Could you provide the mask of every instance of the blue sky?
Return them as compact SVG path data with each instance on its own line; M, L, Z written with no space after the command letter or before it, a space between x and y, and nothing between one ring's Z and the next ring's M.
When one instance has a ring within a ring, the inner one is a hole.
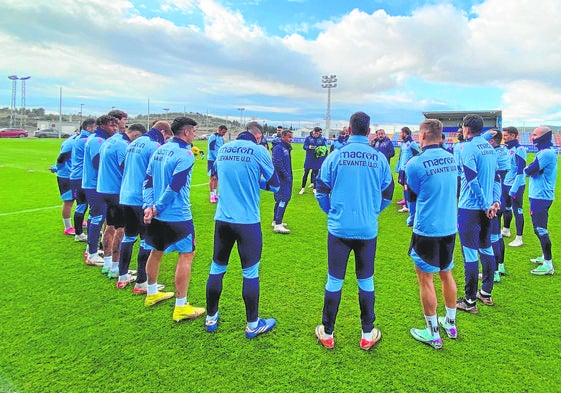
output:
M338 84L331 92L331 123L333 128L342 127L353 112L361 110L371 114L373 124L418 124L424 111L503 109L504 125L561 124L561 34L557 23L561 18L561 8L555 0L532 2L526 0L430 1L241 0L0 0L0 44L4 51L0 69L5 76L0 86L0 106L10 106L12 86L8 75L32 76L26 84L26 107L45 107L49 112L58 112L61 87L63 113L78 113L82 104L84 115L99 116L115 106L132 114L160 113L167 107L171 112L194 111L234 119L240 119L240 108L244 107L244 118L275 123L325 126L327 91L321 87L321 75L337 74ZM16 105L21 107L21 92L18 84Z

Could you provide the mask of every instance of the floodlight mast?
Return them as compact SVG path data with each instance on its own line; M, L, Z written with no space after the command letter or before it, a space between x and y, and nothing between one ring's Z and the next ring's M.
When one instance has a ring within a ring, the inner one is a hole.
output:
M322 75L322 88L327 88L328 94L327 106L326 115L326 124L325 128L328 134L330 129L331 109L331 89L337 87L337 82L338 80L336 75L333 74L329 75Z

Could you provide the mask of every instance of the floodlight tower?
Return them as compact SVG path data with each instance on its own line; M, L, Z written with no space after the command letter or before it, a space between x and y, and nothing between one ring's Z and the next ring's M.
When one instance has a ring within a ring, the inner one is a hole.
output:
M326 125L325 127L328 134L330 129L331 96L331 89L337 87L337 76L332 74L330 75L322 75L322 88L327 88L328 94L327 106L326 117Z
M26 81L30 79L31 77L32 76L28 76L19 78L22 82L21 83L21 115L20 124L21 128L25 128L25 119L26 99Z
M240 127L243 128L244 124L243 113L245 110L245 108L243 107L238 107L240 108L236 108L240 111Z
M12 93L11 97L10 118L10 127L14 127L14 122L16 106L16 97L17 81L20 78L16 75L12 75L7 77L12 81Z

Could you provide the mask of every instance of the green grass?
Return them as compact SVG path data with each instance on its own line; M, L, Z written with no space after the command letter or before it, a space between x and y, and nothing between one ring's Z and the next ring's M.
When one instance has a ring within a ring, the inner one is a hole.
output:
M97 268L83 264L83 244L63 235L55 176L47 170L57 156L60 140L0 140L0 266L3 276L0 293L0 392L207 392L392 392L551 392L560 390L561 317L557 308L561 293L559 276L535 277L528 274L533 265L527 260L541 253L527 213L523 248L507 248L506 263L508 276L493 290L496 307L481 307L478 315L458 314L460 337L455 341L444 339L444 349L438 352L411 339L408 329L424 325L413 264L407 254L411 232L394 204L381 214L375 276L377 325L384 338L370 354L359 350L360 324L354 266L350 263L335 331L336 348L330 352L315 343L314 326L320 323L326 272L326 219L309 190L302 197L297 194L302 173L303 151L297 144L292 154L295 173L294 195L284 218L293 232L288 236L274 235L271 226L273 203L272 193L262 194L262 220L264 248L262 257L260 316L277 318L279 324L272 332L251 341L244 338L245 314L241 294L241 270L237 255L232 256L220 305L222 322L216 334L205 333L202 319L180 324L172 323L173 300L146 310L142 297L134 297L129 290L120 291ZM209 204L205 161L197 161L192 181L192 199L197 241L189 298L194 305L205 305L205 286L212 255L214 205ZM554 202L549 219L555 260L558 254L561 204ZM176 254L164 257L159 281L172 290ZM463 263L458 247L455 272L460 296L463 292ZM402 198L398 188L393 200ZM441 316L443 306L439 295Z

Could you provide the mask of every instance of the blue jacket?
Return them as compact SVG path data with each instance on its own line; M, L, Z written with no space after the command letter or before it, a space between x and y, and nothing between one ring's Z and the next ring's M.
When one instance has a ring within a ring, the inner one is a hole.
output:
M327 146L327 139L321 135L316 138L313 137L311 133L306 139L304 143L303 148L306 152L305 162L304 163L304 168L307 169L317 170L321 168L321 166L325 159L325 156L321 157L316 157L315 150L309 148L311 145L316 147L321 146Z
M395 149L391 140L386 136L381 140L377 138L374 141L373 146L376 150L380 152L387 158L388 162L389 162L391 158L395 155Z
M346 145L340 149L336 150L327 157L316 180L316 198L321 208L328 216L328 232L334 236L341 238L358 239L365 240L377 237L378 231L378 217L381 211L388 205L392 198L394 185L391 170L387 161L383 155L371 147L366 136L351 135Z

